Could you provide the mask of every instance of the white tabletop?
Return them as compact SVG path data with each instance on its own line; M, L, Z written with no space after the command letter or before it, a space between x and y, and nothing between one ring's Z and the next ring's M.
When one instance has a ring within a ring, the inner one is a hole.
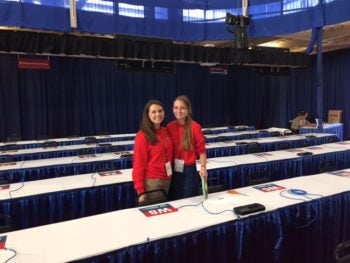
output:
M232 212L233 207L257 202L262 204L266 207L266 211L272 211L282 207L303 202L303 201L290 199L280 196L280 191L264 192L252 187L245 187L237 190L242 195L230 194L226 191L209 195L208 199L204 203L205 208L212 212L228 211L221 214L214 215L206 212L201 205L181 208L175 212L151 217L147 217L136 208L122 210L74 220L2 234L7 236L6 247L16 251L17 255L11 262L36 262L65 262L73 260L82 259L102 254L129 246L192 232L217 224L238 219ZM328 196L350 190L350 178L327 174L320 174L311 176L298 177L274 182L274 184L290 189L301 189L313 194ZM202 196L198 196L168 203L175 208L185 205L195 205L202 201ZM0 261L3 262L14 253L6 250L0 250Z
M100 176L99 173L93 173L68 176L32 181L28 181L23 183L15 183L11 184L9 189L0 190L0 200L6 200L11 198L16 198L34 195L88 187L119 183L132 182L132 169L119 169L120 174L114 174L107 176ZM319 154L343 151L350 149L350 141L345 141L343 142L326 144L302 148L252 154L212 158L208 158L207 168L208 170L225 168L241 165L260 163L279 160L303 158L297 155L297 153L305 151L313 152L313 154ZM196 169L200 170L200 164L198 164Z

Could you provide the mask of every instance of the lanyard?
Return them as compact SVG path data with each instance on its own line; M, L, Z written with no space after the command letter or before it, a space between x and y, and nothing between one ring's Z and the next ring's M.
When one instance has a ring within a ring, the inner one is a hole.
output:
M166 161L169 161L167 150L168 150L168 146L166 140L164 143L163 137L163 133L161 129L159 132L159 139L160 143L163 147L161 148L165 149L165 153Z

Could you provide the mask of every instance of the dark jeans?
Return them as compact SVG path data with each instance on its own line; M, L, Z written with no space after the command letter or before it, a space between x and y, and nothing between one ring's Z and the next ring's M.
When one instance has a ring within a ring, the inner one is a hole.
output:
M195 164L191 165L185 165L184 167L184 171L183 173L175 172L174 170L174 174L173 174L168 196L170 200L174 200L179 199L186 198L199 195L199 188L201 180Z

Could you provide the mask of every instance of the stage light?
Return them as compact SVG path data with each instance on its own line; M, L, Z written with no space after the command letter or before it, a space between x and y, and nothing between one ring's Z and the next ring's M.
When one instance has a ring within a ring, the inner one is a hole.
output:
M248 48L248 37L247 28L250 24L250 17L248 16L237 15L233 15L229 13L226 13L225 23L229 26L233 26L233 30L230 30L228 26L227 30L235 35L235 47L238 48Z

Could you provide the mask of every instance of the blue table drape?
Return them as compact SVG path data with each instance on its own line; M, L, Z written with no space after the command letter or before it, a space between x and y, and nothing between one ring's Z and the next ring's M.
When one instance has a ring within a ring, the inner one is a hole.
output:
M290 141L281 141L265 143L260 143L261 148L264 152L280 150L281 144L289 146L283 149L285 149L302 147L316 145L324 144L337 137L335 134L330 136L321 137L307 138L298 140ZM225 156L231 156L238 155L247 154L247 145L237 145L233 146L230 146L214 148L207 148L206 152L208 158L211 158ZM259 140L256 141L259 142Z
M91 162L79 163L73 163L75 162L59 165L53 165L34 168L26 168L6 170L0 171L0 177L2 180L6 180L12 183L18 182L22 182L38 180L51 178L72 175L84 174L89 173L94 173L100 169L108 169L113 170L126 169L132 167L132 157L126 157L124 158L101 161L97 161L92 159ZM76 162L80 159L78 156Z
M107 186L75 189L71 190L50 193L0 201L0 213L11 215L17 225L15 226L19 229L72 219L99 213L115 210L133 207L135 206L135 195L132 182L126 182ZM350 151L344 152L340 152L308 156L291 159L242 165L232 167L215 169L208 170L208 186L222 184L225 189L229 189L243 187L248 185L248 176L256 173L260 173L269 178L269 182L299 176L319 173L320 163L328 159L337 160L335 169L347 168L350 161Z
M22 229L42 225L54 223L88 216L133 207L136 201L132 183L122 183L84 188L49 193L20 198L11 199L0 201L0 214L10 215L14 222L14 229Z
M329 127L324 127L321 132L335 134L337 135L340 141L343 141L343 133L344 127L343 123L339 123L335 124L331 124ZM300 129L300 134L304 134L311 133L320 132L316 129L311 127L311 128L304 127Z
M72 149L68 149L56 150L41 152L32 153L18 154L14 154L17 152L8 152L12 157L14 161L22 161L42 159L55 158L74 156L77 156L83 154L98 154L110 152L129 151L133 150L134 144L126 145L99 145L97 144L88 148Z
M18 144L14 142L10 144L16 144L16 147L18 147L18 149L27 149L38 148L42 147L45 142L55 141L59 147L60 146L77 145L86 143L86 138L90 138L88 137L81 139L77 140L73 137L71 138L67 138L67 140L61 141L50 140L46 141L38 141L34 143L28 143ZM119 141L123 141L134 140L135 136L115 137L107 136L104 138L96 138L96 143L106 143ZM0 146L0 151L4 151L5 147L6 149L6 144L2 146Z
M105 262L238 262L276 262L293 263L297 262L304 263L312 262L325 263L334 262L334 250L337 244L350 239L350 211L348 207L350 200L350 191L308 202L285 207L274 211L254 215L238 220L234 220L181 235L143 243L89 258L75 261L96 263Z
M222 141L235 140L242 140L256 138L261 138L275 136L276 132L271 132L265 131L261 130L263 131L252 133L246 134L228 135L229 136L223 135L219 135L216 137L209 138L205 136L206 137L205 139L207 143L218 142Z

